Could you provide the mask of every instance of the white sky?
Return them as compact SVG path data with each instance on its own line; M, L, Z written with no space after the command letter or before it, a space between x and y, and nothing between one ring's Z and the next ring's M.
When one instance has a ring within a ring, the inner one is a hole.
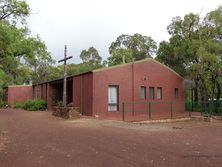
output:
M58 60L63 58L64 46L66 43L68 46L68 55L75 57L68 62L71 63L79 63L80 61L79 56L82 50L94 46L98 51L100 55L105 59L109 56L108 49L111 43L121 34L130 34L139 33L143 35L150 36L158 43L169 38L166 28L170 24L173 17L178 16L182 17L190 12L199 13L203 16L210 11L215 9L222 4L222 0L26 0L31 7L32 13L28 20L28 25L33 36L39 34L41 38L46 44L54 59Z

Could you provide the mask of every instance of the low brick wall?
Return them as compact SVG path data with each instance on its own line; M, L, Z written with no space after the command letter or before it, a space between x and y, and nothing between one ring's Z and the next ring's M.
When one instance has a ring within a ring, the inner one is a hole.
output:
M76 119L80 118L80 115L79 108L75 107L65 107L67 108L63 107L59 107L55 106L54 105L52 115L60 117L67 119Z

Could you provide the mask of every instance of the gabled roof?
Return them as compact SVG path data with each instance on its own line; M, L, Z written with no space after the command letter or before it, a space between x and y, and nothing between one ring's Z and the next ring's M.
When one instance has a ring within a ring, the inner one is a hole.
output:
M127 66L134 64L132 63L137 64L142 63L150 61L154 62L166 68L181 78L184 78L176 72L174 70L167 66L161 63L154 59L150 58L147 58L145 59L133 62L122 64L109 67L106 67L98 69L92 71L93 73L98 72L109 70L117 68L119 68Z

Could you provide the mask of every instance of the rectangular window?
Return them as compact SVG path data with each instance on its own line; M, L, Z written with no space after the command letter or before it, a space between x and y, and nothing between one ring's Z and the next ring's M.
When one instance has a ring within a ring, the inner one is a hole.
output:
M154 99L154 87L149 87L149 97L150 99Z
M118 105L119 91L119 87L117 86L109 86L108 91L108 111L118 111L119 103Z
M158 87L157 90L157 99L162 99L162 87Z
M180 89L176 88L174 90L174 95L175 99L178 99L179 95L179 90Z
M142 99L146 99L146 87L145 86L141 86L140 93L140 98Z

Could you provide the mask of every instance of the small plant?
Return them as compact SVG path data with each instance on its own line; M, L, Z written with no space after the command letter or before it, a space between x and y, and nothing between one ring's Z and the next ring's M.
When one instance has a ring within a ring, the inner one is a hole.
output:
M64 107L63 102L61 101L57 101L56 104L57 107Z
M31 100L29 101L28 101L24 103L16 103L13 108L20 109L29 110L27 111L32 111L45 110L47 107L47 103L43 100Z
M18 109L23 109L25 104L23 103L16 103L13 107L13 108Z
M7 108L8 106L4 101L0 101L0 108Z
M47 103L43 100L29 100L31 101L27 101L24 106L23 109L30 111L32 111L45 110L47 107Z

